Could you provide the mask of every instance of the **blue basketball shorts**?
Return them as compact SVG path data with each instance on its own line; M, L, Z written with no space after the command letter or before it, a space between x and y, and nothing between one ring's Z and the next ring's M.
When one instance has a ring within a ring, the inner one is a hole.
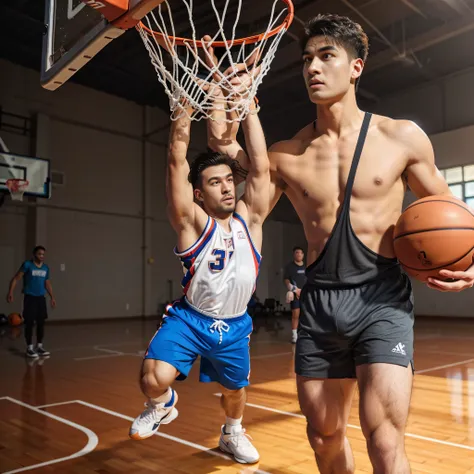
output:
M241 316L224 320L214 319L198 312L182 299L172 305L167 311L159 328L151 340L145 355L145 359L161 360L175 367L179 373L177 380L182 380L186 379L196 358L200 355L200 382L217 382L229 390L237 390L249 385L250 367L250 357L249 350L250 338L253 328L251 317L246 313Z

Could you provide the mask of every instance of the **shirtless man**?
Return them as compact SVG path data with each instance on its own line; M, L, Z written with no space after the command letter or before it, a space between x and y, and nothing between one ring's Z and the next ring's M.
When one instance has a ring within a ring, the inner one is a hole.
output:
M365 113L359 109L356 100L356 84L362 73L368 52L368 39L361 27L350 19L334 15L319 15L307 23L302 41L303 75L311 102L315 104L318 120L309 124L289 140L276 143L270 150L272 178L270 201L273 207L283 192L288 196L303 224L308 244L307 283L300 296L301 311L295 362L299 403L307 421L307 434L321 474L343 474L355 472L354 461L346 430L354 389L358 383L360 395L360 421L375 474L406 474L411 471L403 442L410 401L413 375L413 297L410 281L397 262L392 243L393 228L401 212L405 190L408 185L418 199L429 195L452 194L435 165L432 145L423 131L412 122ZM248 169L247 157L235 139L235 126L229 131L214 126L208 145L238 159L242 167ZM472 266L467 272L440 271L440 278L429 281L427 286L442 291L459 291L474 286L474 270Z

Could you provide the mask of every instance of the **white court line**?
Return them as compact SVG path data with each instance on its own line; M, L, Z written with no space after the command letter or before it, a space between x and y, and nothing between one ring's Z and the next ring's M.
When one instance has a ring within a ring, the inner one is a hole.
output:
M59 418L47 412L41 411L44 408L76 403L105 413L110 415L130 421L135 420L133 418L111 410L80 400L72 400L70 401L53 403L36 407L31 407L32 409L36 408L40 412L48 416ZM209 454L234 462L236 461L228 456L220 452L212 451L211 448L207 448L198 444L194 443L160 432L156 432L155 435L177 442L208 453ZM250 471L257 474L271 474L265 471L257 469ZM9 399L9 397L0 397L0 400L5 399ZM20 472L18 471L12 471L9 473L2 473L5 474L10 474L14 472ZM251 472L247 470L240 472ZM73 424L73 422L67 422L69 423ZM60 462L56 460L55 462Z
M419 374L437 370L439 370L469 363L474 362L474 358L470 358L472 359L469 359L453 363L434 367L426 369L415 371L415 374Z
M41 409L47 408L50 407L65 405L69 404L76 403L75 399L70 401L60 402L36 406L36 408Z
M211 450L211 449L204 446L175 437L159 431L154 434L164 438L193 448L199 450L203 451L211 455L235 462L237 462L234 459L220 452ZM119 418L133 422L134 418L130 417L114 411L80 400L76 400L75 402L82 405L102 412ZM262 470L257 469L253 472L259 474L271 474L267 472Z
M470 451L474 451L474 446L465 445L441 440L429 437L414 434L410 433L405 433L406 437L427 441L438 444L446 445L452 447L456 447L461 449L465 449ZM288 416L297 418L306 419L303 415L295 413L280 410L260 405L250 403L246 403L246 405L255 408L276 413ZM347 426L354 429L361 430L361 426L349 424ZM215 393L214 396L221 396L221 393Z
M91 360L117 356L119 356L130 355L122 351L113 350L104 348L99 344L99 345L92 346L94 350L107 353L105 354L107 355L102 355L90 356L74 358L75 361Z
M293 354L293 352L282 352L280 353L266 354L262 355L252 356L251 357L252 360L259 359L263 359L268 358L277 357L285 355Z
M41 413L43 415L65 424L83 432L88 438L87 444L79 451L71 455L65 457L59 458L33 465L31 465L2 473L5 474L12 474L35 469L42 467L48 466L80 457L92 452L98 444L98 437L93 431L81 425L44 411L21 401L20 401L7 396L0 398L2 400L7 400L29 409L37 413Z
M89 360L100 359L109 358L113 357L117 357L125 355L125 353L116 353L112 354L108 354L92 356L83 357L75 358L72 360L79 361Z
M70 351L82 349L93 349L98 346L102 348L105 347L109 347L126 345L145 344L142 340L133 340L127 341L110 343L91 345L71 346L65 347L61 347L57 348L48 346L48 349L52 352L57 352ZM0 353L8 353L11 352L7 349L0 349Z
M101 348L100 345L96 345L95 347L94 345L94 350L95 350L107 353L112 354L122 355L124 353L121 351L114 350L103 348Z

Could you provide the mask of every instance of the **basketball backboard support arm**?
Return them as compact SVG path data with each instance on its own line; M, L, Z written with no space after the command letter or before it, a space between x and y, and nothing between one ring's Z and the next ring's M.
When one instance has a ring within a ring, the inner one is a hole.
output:
M0 143L1 151L8 153L9 151L9 150L2 138L0 136Z
M45 21L46 31L43 41L43 50L41 76L41 85L48 90L55 90L68 80L106 46L113 40L122 35L126 30L135 26L144 15L159 5L164 0L46 0L46 8Z

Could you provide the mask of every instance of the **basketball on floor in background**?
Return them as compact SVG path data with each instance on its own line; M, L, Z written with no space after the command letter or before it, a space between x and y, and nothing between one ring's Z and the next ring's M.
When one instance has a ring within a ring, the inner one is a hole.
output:
M18 313L10 313L8 317L8 321L10 326L15 327L20 326L23 322L23 317Z

